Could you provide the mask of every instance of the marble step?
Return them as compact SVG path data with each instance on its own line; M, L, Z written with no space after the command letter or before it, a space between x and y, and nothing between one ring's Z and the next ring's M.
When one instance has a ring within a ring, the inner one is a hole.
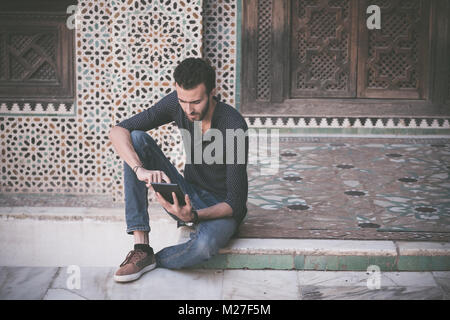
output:
M99 266L108 267L120 265L123 258L133 245L133 238L125 233L126 226L122 208L62 207L0 207L0 266ZM430 242L378 241L302 239L251 239L239 238L233 240L214 257L196 268L237 269L319 270L342 271L366 271L370 269L384 271L450 271L450 243ZM149 241L156 252L167 246L187 241L190 232L189 228L177 228L175 221L171 218L158 205L150 205L149 209L151 233Z

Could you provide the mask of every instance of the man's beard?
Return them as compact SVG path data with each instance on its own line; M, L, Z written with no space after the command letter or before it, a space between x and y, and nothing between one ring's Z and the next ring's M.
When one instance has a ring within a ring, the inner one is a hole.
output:
M208 98L207 107L204 109L200 115L200 119L196 120L191 120L188 116L188 120L192 122L195 121L202 121L205 116L209 110L210 106L210 98L208 95Z

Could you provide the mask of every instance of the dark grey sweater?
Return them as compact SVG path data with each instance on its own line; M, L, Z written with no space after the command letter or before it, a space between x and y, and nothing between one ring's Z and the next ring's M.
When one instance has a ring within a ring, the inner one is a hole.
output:
M245 137L245 164L238 160L238 142L235 136L234 141L234 162L226 161L226 145L229 141L226 134L226 129L242 129L245 133L248 128L244 119L238 111L229 105L216 99L217 103L212 118L211 127L221 131L223 139L223 162L219 163L205 164L202 158L202 164L194 164L194 124L188 120L179 103L176 91L174 91L150 108L128 119L124 120L117 125L130 131L137 130L147 131L174 121L178 127L189 131L191 139L191 152L189 153L185 146L186 155L192 155L191 160L187 160L185 165L184 174L186 181L212 193L230 205L233 210L233 216L239 224L247 213L248 181L247 173L248 151L248 136ZM214 142L214 138L212 141L202 141L202 152L209 144Z

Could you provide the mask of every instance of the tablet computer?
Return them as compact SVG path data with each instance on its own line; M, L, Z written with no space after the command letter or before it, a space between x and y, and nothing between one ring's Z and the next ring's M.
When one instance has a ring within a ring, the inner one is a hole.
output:
M173 201L172 192L175 192L178 202L180 206L184 206L186 204L185 201L185 196L178 184L164 183L151 183L152 186L155 191L155 192L159 192L164 198L167 201L173 205Z

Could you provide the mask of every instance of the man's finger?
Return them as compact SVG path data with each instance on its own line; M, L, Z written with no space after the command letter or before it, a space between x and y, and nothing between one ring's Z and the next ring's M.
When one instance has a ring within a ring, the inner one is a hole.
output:
M167 175L163 172L162 173L164 179L167 183L171 183L171 181Z
M175 192L172 192L173 202L174 200L174 204L177 208L179 206L177 196L176 198Z
M164 197L161 196L159 192L156 192L157 199L163 207L167 209L170 204L170 203L165 200Z

